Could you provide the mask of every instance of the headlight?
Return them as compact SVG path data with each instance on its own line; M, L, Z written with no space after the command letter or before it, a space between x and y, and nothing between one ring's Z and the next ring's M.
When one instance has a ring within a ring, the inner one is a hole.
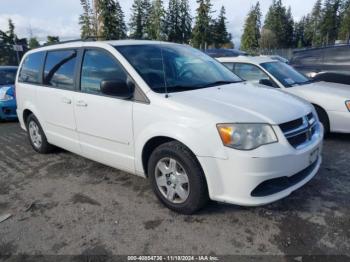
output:
M270 124L218 124L217 127L218 130L223 143L225 146L240 150L252 150L257 148L263 145L274 143L278 141L275 133Z
M349 100L345 102L347 108L350 112L350 100Z
M315 72L311 72L307 75L311 78L313 78L317 76L317 73Z
M2 95L4 96L0 96L0 101L3 102L9 101L14 99L14 97L6 94Z

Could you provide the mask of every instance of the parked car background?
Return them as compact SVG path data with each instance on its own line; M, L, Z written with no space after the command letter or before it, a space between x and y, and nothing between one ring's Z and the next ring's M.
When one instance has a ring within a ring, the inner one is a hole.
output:
M346 84L350 85L350 45L341 45L335 46L328 47L307 49L299 51L295 51L293 57L290 62L291 65L299 71L310 77L314 78L316 80Z
M284 63L289 64L289 60L281 56L277 55L271 55L266 57L269 57L274 60L279 61Z
M299 72L289 65L272 59L268 57L261 57L240 56L242 57L222 58L217 59L224 64L237 75L243 79L252 83L259 87L267 86L273 88L277 88L285 92L295 95L311 102L315 107L321 121L325 128L326 132L331 132L350 133L350 90L347 85L335 83L319 82L311 80Z
M206 53L206 54L214 58L221 57L231 57L244 56L248 54L246 52L235 49L214 48L213 48L203 51Z
M17 118L16 109L16 103L14 85L17 71L17 67L11 66L0 66L0 120L12 120Z

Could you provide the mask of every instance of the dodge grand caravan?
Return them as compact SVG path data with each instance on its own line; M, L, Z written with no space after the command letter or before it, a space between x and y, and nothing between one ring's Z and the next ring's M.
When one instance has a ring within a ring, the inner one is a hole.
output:
M214 59L193 48L181 45L161 42L124 40L101 42L73 42L36 49L27 53L23 59L16 81L19 120L22 128L26 130L32 147L39 153L47 153L57 146L90 159L149 179L155 194L170 209L187 214L193 213L205 205L208 199L246 206L255 206L270 203L287 196L313 178L320 167L323 133L323 128L312 105L307 102L276 90L258 89L243 81Z

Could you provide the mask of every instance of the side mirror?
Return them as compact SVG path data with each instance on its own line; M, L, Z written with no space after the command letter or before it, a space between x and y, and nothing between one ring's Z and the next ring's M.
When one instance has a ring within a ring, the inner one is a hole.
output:
M259 82L259 84L271 87L275 87L275 84L269 79L261 79Z
M100 88L101 92L106 95L115 97L123 99L128 99L132 97L134 93L134 85L133 83L129 83L125 81L117 79L118 80L105 80L101 81Z

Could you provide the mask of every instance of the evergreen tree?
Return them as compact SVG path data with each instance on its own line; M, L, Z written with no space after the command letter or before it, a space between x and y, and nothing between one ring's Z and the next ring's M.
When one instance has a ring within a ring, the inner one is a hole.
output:
M153 0L151 9L150 13L149 22L146 29L148 37L153 40L163 40L164 38L164 21L165 11L163 7L163 1L161 0Z
M264 27L266 29L268 29L273 32L276 38L277 43L277 47L282 48L287 48L292 46L293 40L293 29L294 24L292 16L290 9L287 10L283 5L281 0L273 0L273 2L269 9L269 10L266 16Z
M117 38L115 39L123 39L127 38L127 27L125 21L125 16L123 11L118 0L116 0L116 13L115 13L117 24Z
M121 39L126 37L126 26L124 20L124 14L122 10L118 1L114 0L99 0L97 3L97 15L100 26L99 32L99 36L103 39Z
M211 22L212 20L211 15L211 11L212 5L210 1L211 0L196 0L199 5L199 6L196 11L197 11L197 14L195 19L195 23L192 34L192 43L194 47L199 48L206 48L211 42L212 41L211 36Z
M344 2L342 14L341 19L341 21L339 33L339 39L344 40L348 43L350 43L350 0Z
M14 45L16 41L17 44L18 39L15 33L15 26L11 19L9 19L8 22L8 31L4 32L0 30L0 65L17 65L17 58L16 54L13 49L13 45Z
M46 44L54 44L60 42L59 36L49 36L51 35L47 36L47 40Z
M79 24L81 28L81 38L87 38L87 37L95 35L94 30L93 32L92 15L92 11L89 0L80 0L83 10L83 14L80 15L79 20Z
M142 38L149 39L151 39L150 38L146 29L150 27L150 20L152 8L151 0L143 0L142 3L142 7L144 14L143 19L144 37Z
M167 9L166 18L166 29L165 31L167 36L167 40L171 42L181 42L182 36L181 23L180 4L179 0L169 0L168 11Z
M218 17L213 23L212 27L212 31L213 43L216 48L222 47L226 44L230 42L232 38L231 34L228 33L226 23L227 25L226 11L223 5L218 16Z
M284 22L283 31L285 35L286 39L285 40L285 46L288 47L293 47L294 39L294 21L290 5L289 8L287 10L286 15L284 18Z
M262 31L261 32L261 37L259 43L260 47L266 49L273 49L278 47L278 40L276 34L271 30L267 28L263 27Z
M29 40L29 45L28 43L29 49L33 49L39 47L40 45L40 44L37 39L36 37L31 37Z
M152 5L151 4L149 0L134 0L131 11L132 12L130 21L129 25L130 31L130 36L135 39L143 39L148 38L147 33L147 28L149 28L150 14Z
M261 16L262 16L260 8L260 4L258 1L257 4L253 7L251 9L249 13L245 22L243 33L241 40L241 49L246 51L253 50L259 48L259 40L261 36L260 32L261 26Z
M323 14L323 18L321 24L321 31L323 39L323 43L327 45L334 44L336 39L338 35L338 31L339 27L340 19L339 13L340 9L340 0L326 0L324 5Z
M294 41L295 47L299 48L308 47L312 45L313 29L311 28L310 15L307 15L302 18L299 22L295 23L294 36L295 37Z
M322 0L317 0L313 8L309 22L308 26L309 33L313 34L312 35L311 37L312 45L313 46L318 46L322 44L322 36L320 28L320 25L322 21Z
M181 18L180 27L181 31L180 42L183 43L189 43L190 39L191 39L192 27L192 18L190 10L189 1L190 0L181 0L180 3L180 11L179 9L180 15L180 20Z
M8 28L7 35L10 40L12 40L12 44L13 42L14 44L17 39L17 36L15 34L14 29L15 31L15 26L12 20L10 18L8 21L9 30Z
M133 38L138 39L142 39L143 37L143 30L144 32L143 23L143 13L144 15L142 8L142 0L134 0L131 11L132 11L129 27L130 31L130 36Z
M312 19L310 14L308 14L305 18L304 35L306 46L312 46L319 45L317 39L319 38L315 38L314 22ZM319 28L318 31L320 31ZM320 33L319 35L321 35Z
M124 20L125 16L119 3L118 0L97 0L93 1L94 5L94 8L91 7L90 0L80 0L83 8L83 14L81 14L79 19L79 23L81 27L81 37L86 38L96 36L103 39L121 39L126 38L126 25Z

